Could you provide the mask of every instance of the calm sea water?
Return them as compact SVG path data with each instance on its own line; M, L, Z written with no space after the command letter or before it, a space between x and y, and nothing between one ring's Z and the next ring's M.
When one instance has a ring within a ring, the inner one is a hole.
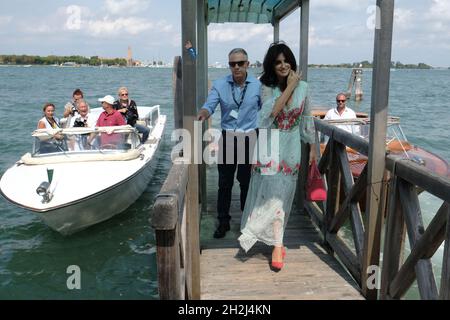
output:
M80 87L93 108L99 106L96 99L107 94L116 95L117 87L127 86L133 99L140 105L161 105L161 112L168 115L168 124L165 136L166 143L161 150L159 163L155 174L147 189L137 202L124 212L114 218L72 236L64 237L51 230L33 214L13 206L4 199L0 198L0 299L158 299L154 235L148 221L153 201L166 177L171 164L169 154L171 146L170 134L173 127L172 94L172 73L171 69L123 68L62 68L34 66L30 68L16 67L0 67L0 114L2 126L0 126L0 175L31 148L31 134L42 115L42 105L48 101L55 103L57 116L61 116L64 104L69 100L74 89ZM390 115L401 116L402 126L409 140L424 147L450 161L449 139L450 70L399 70L391 73ZM346 89L351 70L345 69L312 69L309 76L313 104L333 106L336 93ZM351 103L350 107L360 111L370 111L371 71L366 71L363 76L364 100L359 104ZM81 270L81 290L68 290L66 284L69 275L66 271L69 265L78 265ZM440 204L432 197L426 194L420 197L424 205L424 215L427 223ZM211 81L229 72L227 70L211 69L209 73ZM408 296L413 298L417 296L414 292ZM439 257L436 262L437 269L440 263Z

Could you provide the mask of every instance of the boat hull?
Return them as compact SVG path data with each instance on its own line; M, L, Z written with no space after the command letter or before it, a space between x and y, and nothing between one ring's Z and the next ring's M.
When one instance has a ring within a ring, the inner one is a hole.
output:
M139 171L128 179L106 190L104 190L85 199L81 199L75 202L44 212L34 211L49 227L64 235L68 235L72 234L109 219L118 214L124 211L136 201L142 194L145 190L153 174L157 162L156 155Z
M0 181L0 191L3 196L12 203L36 214L51 228L64 235L69 235L106 220L124 211L140 197L147 187L152 177L160 157L159 150L164 142L163 137L166 120L166 116L160 115L146 143L139 147L140 155L132 160L76 162L48 164L28 165L19 162L5 172ZM55 169L51 186L53 196L50 201L43 203L41 197L36 194L35 188L41 182L46 180L48 167Z

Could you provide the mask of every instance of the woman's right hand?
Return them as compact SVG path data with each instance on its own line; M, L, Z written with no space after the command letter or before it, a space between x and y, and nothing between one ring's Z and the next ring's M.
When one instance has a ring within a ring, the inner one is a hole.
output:
M289 73L287 80L287 84L288 86L292 85L292 86L296 87L298 83L299 83L301 79L300 75L295 72L296 71L291 70Z

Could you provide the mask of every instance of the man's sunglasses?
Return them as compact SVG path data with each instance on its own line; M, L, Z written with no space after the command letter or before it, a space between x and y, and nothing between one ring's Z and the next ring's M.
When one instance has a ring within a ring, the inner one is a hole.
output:
M340 102L346 102L346 100L335 100L339 103Z
M247 61L237 61L235 62L228 62L229 66L231 67L235 67L236 64L240 67L244 66Z

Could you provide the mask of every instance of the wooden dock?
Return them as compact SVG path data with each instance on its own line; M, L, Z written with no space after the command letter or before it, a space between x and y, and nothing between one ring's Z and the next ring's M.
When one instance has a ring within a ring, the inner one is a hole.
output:
M450 179L436 174L407 159L400 160L386 153L386 138L394 4L394 0L378 0L380 27L375 29L374 60L371 113L371 129L369 141L315 118L316 140L319 148L319 133L330 137L318 164L327 186L327 201L313 203L305 201L306 171L301 172L296 199L299 207L293 209L285 234L284 242L287 247L284 269L276 273L270 270L271 248L259 243L247 254L240 250L237 242L241 216L238 204L238 186L232 200L232 229L223 240L212 238L216 223L217 169L195 161L195 155L202 148L181 154L174 163L155 201L151 221L156 236L159 295L161 299L256 299L401 299L416 280L421 299L450 299ZM181 1L182 23L182 45L189 41L197 46L198 57L193 57L184 49L182 59L177 57L174 64L174 107L175 127L187 129L191 139L183 137L183 150L191 150L203 129L196 127L197 109L206 100L207 76L207 25L211 22L228 22L233 17L240 17L241 5L237 14L231 14L234 9L230 2L228 19L215 8L207 7L208 0ZM281 0L273 7L267 21L272 21L274 28L274 39L279 39L279 21L300 6L300 69L306 82L308 66L309 0ZM442 200L442 204L427 227L423 222L417 190L424 190ZM368 161L359 177L355 180L352 175L346 151L348 147L367 157ZM439 282L435 279L431 258L442 244L444 248ZM302 143L302 169L308 166L308 145ZM252 19L249 13L253 7L248 4L246 22L261 23L260 18ZM359 203L361 198L367 199L362 213ZM409 255L403 250L407 239L410 245Z
M236 180L233 190L231 210L231 231L222 239L214 239L213 235L217 221L216 215L217 191L217 166L211 166L207 168L208 200L208 210L203 215L201 221L201 236L200 240L201 250L200 260L201 280L201 299L248 299L252 300L261 299L277 300L282 299L294 300L299 299L364 299L360 293L356 283L335 258L330 255L322 248L319 233L312 223L308 215L303 214L295 208L290 217L285 234L284 243L287 248L284 268L278 272L271 271L269 265L273 248L259 242L247 253L239 247L237 239L240 234L240 222L241 216L239 198L239 184Z

